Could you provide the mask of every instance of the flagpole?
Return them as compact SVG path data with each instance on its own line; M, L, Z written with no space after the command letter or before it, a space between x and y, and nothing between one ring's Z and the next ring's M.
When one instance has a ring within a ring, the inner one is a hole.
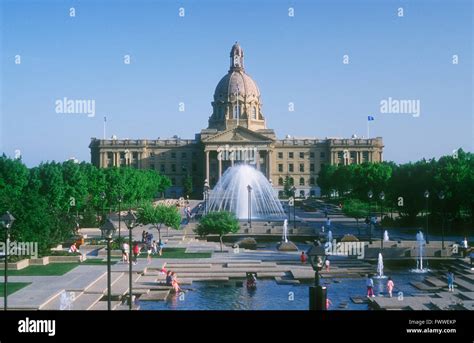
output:
M371 138L370 137L370 120L367 120L367 139Z
M103 138L105 141L106 137L106 116L104 116L103 129Z

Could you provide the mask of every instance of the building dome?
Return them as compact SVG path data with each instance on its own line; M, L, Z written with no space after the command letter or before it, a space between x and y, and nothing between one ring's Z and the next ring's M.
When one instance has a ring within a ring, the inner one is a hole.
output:
M237 95L244 98L248 100L253 99L260 99L260 92L256 83L249 75L242 71L229 71L229 73L222 78L218 84L215 90L214 95L214 101L229 101L233 97Z
M213 106L213 113L210 118L208 127L222 130L237 126L242 126L256 130L265 128L265 121L261 110L260 93L259 89L255 81L245 72L244 65L244 51L237 42L232 47L230 54L230 68L228 72L219 82L215 88Z

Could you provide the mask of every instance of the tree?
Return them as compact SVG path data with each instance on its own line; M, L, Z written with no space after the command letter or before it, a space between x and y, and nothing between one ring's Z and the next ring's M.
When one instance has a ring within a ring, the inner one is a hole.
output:
M237 219L234 214L230 212L223 211L221 212L211 212L206 215L202 217L195 230L196 233L201 237L214 234L219 236L221 252L223 251L223 236L230 233L235 233L239 231L240 227L239 223Z
M193 191L193 181L191 176L189 174L183 181L183 186L184 194L186 197L190 197Z
M357 199L349 199L344 202L342 210L345 216L353 218L356 219L357 225L358 234L360 235L359 219L361 219L367 217L369 213L369 208L368 204L361 201Z
M138 209L138 222L145 225L150 224L155 227L158 231L159 235L159 240L161 240L161 229L162 225L168 226L174 229L179 229L181 221L181 217L176 207L172 206L160 205L154 206L149 202L142 207Z
M294 184L294 179L289 177L290 176L286 176L284 182L284 194L286 198L293 196L293 193L292 188Z

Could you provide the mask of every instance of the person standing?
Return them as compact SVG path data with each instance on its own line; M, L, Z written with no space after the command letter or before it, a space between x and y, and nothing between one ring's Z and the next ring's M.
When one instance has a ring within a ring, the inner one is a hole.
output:
M326 272L329 272L330 270L330 260L327 258L326 257L325 264Z
M372 278L371 275L367 275L366 285L367 287L367 297L375 297L373 289L374 287L374 283Z
M448 271L447 275L448 291L449 292L454 292L454 273L452 271Z
M300 260L302 264L305 264L307 260L307 258L304 251L303 250L300 256Z
M392 298L393 288L394 290L394 283L391 277L389 277L387 283L387 290L389 294L389 297Z

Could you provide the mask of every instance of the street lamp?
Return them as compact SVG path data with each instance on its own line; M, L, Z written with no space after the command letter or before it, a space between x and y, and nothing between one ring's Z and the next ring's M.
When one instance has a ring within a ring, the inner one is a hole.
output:
M107 308L109 312L111 309L111 241L116 230L116 228L112 221L108 218L105 222L100 228L102 235L107 241L107 298Z
M249 184L247 187L248 193L248 219L249 227L251 230L252 226L251 217L252 216L251 209L251 196L252 188Z
M427 189L424 193L424 196L426 200L426 213L425 211L426 219L426 244L429 244L429 224L428 222L429 218L428 214L429 206L429 201L430 193Z
M132 310L132 232L133 228L137 226L137 217L130 209L127 214L124 218L124 221L126 225L129 230L129 310Z
M208 204L209 188L209 183L207 179L205 179L204 182L204 198L205 204L204 213L207 214L208 210Z
M367 194L369 201L369 237L369 243L372 244L372 220L371 211L373 194L372 190L369 190Z
M296 228L296 218L295 220L296 214L295 215L296 209L295 203L296 195L296 188L294 185L291 189L293 196L294 201L293 204L293 226L295 230Z
M322 257L326 255L326 252L323 246L318 242L312 246L307 253L310 262L312 267L315 272L315 284L309 288L309 309L313 311L322 310L326 310L327 292L327 288L320 285L320 280L319 273L323 266L323 262Z
M119 227L118 236L120 240L121 234L121 204L123 200L123 196L121 195L119 195L117 199L119 206L118 210L119 210L118 214L119 220Z
M381 239L381 250L383 250L383 244L384 234L382 225L383 211L383 202L385 199L385 194L383 191L379 194L379 198L381 202L380 215L380 221Z
M438 197L439 199L442 203L442 247L443 251L445 247L444 240L444 236L445 218L446 213L445 208L445 204L444 200L445 198L445 194L442 190L438 193Z
M0 224L5 230L5 237L4 260L4 310L6 311L8 306L7 305L7 298L8 294L7 290L8 278L8 254L9 246L8 242L9 238L9 231L12 226L15 219L8 210L0 219Z

